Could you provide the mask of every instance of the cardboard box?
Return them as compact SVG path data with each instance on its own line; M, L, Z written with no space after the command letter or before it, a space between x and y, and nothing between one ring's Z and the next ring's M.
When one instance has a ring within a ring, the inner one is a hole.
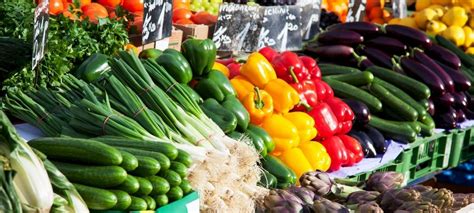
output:
M179 29L173 29L171 37L169 39L169 44L168 48L171 48L180 51L181 47L181 45L183 38L183 31Z
M198 39L205 39L209 37L209 26L205 25L200 25L192 24L184 25L174 24L175 27L183 31L183 37L182 39L183 41L190 37L194 37Z
M171 37L166 38L155 42L144 45L142 45L141 40L141 35L130 35L129 37L130 43L131 43L137 47L139 51L140 52L146 49L155 48L160 50L164 50L168 48L172 48L177 50L180 51L181 44L183 35L183 31L182 31L178 29L173 29L171 36Z

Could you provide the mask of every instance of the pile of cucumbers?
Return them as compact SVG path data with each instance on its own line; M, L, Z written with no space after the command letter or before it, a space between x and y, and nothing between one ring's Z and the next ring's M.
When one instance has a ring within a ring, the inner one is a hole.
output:
M191 166L192 160L189 154L176 148L171 144L167 143L151 142L109 137L97 138L92 140L86 139L45 137L31 140L29 145L45 154L50 161L61 171L76 188L86 203L89 209L96 210L127 210L131 211L154 210L169 203L180 199L192 191L192 187L187 179L187 169Z
M273 189L277 188L280 189L285 189L291 186L296 184L297 180L297 177L293 170L286 166L282 161L275 157L271 155L266 155L268 156L263 157L261 161L261 165L263 170L259 184L260 185L266 188Z

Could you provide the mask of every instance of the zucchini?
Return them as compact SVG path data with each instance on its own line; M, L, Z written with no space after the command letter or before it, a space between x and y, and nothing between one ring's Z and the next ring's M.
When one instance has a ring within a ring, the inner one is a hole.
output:
M334 92L335 96L337 96L341 98L347 98L357 100L362 102L366 104L372 112L378 112L382 110L382 104L379 99L378 99L372 95L365 91L359 88L346 83L330 79L329 79L325 82L330 85Z
M351 73L355 73L360 72L360 70L356 68L338 65L330 64L319 64L319 67L323 76L333 75L346 74Z
M132 194L136 193L139 189L140 185L136 177L132 176L133 175L128 174L127 177L123 183L116 187L115 188L126 192L130 194Z
M127 176L127 172L122 168L118 166L99 166L81 165L65 163L57 162L52 162L71 182L83 184L90 186L101 187L111 187L118 186L126 180Z
M161 167L160 166L159 162L153 158L145 156L136 156L137 159L139 163L138 167L133 171L129 172L132 174L137 176L146 177L151 176L157 174L160 170Z
M81 196L84 201L87 205L88 208L94 210L105 210L113 208L117 203L118 201L117 196L113 193L107 190L94 187L87 186L75 183L73 185Z
M434 128L432 128L429 126L423 123L418 121L419 122L417 122L421 129L421 132L420 132L422 136L428 137L432 135L433 135L434 131Z
M141 198L145 200L147 204L147 209L150 210L155 210L156 208L156 202L152 197L148 196L141 196Z
M192 164L192 159L190 155L186 152L182 150L179 150L178 148L178 155L176 159L175 160L175 161L183 163L185 166L189 168Z
M150 157L158 161L160 165L160 170L165 170L169 169L170 165L170 161L168 157L167 157L163 154L158 152L148 151L138 149L130 148L117 148L120 149L120 150L129 152L135 155L142 156Z
M130 206L132 201L131 197L127 192L119 190L109 190L113 193L114 193L117 198L117 204L111 209L116 210L125 210Z
M289 171L290 169L286 167L282 161L275 157L270 155L268 155L263 158L261 162L263 168L276 177L278 182L283 183L293 183L293 180L292 173Z
M375 128L384 133L384 136L388 136L387 137L395 140L399 140L403 142L406 141L412 142L412 141L416 140L416 132L407 124L406 123L402 124L400 122L396 122L383 119L380 118L376 116L372 116L370 122L369 120L369 125Z
M370 84L374 79L374 78L373 74L367 71L362 71L364 72L358 72L346 74L334 75L323 77L323 80L330 79L336 80L347 83L351 85L359 87L360 86L364 86Z
M157 195L153 197L155 200L157 207L159 207L167 205L169 201L168 197L164 194L162 195Z
M190 183L187 179L183 179L180 185L179 186L182 190L184 195L186 195L190 193L191 191L192 193L192 187Z
M430 91L428 87L424 84L412 78L396 72L382 67L376 66L372 66L368 68L367 67L367 71L371 72L374 76L388 82L397 87L401 89L417 100L426 99L430 97Z
M187 175L187 167L182 163L174 161L172 161L171 164L170 169L174 171L179 174L181 178L185 178Z
M435 127L435 123L433 119L430 115L427 115L423 120L422 118L421 122L429 127L429 128L434 129Z
M183 197L183 193L182 189L178 186L173 186L175 187L171 187L169 191L166 194L166 195L171 202L174 201L179 200Z
M85 139L50 137L36 138L28 142L29 145L45 154L49 159L63 162L84 163L90 165L103 165L107 166L112 165L120 165L122 162L122 156L118 150L108 145L96 142L96 141Z
M390 92L378 83L374 82L375 83L371 84L370 89L371 93L381 100L383 104L387 105L385 106L390 106L391 109L395 110L400 117L409 121L416 121L418 117L418 112L413 108L402 100L395 96Z
M151 183L153 187L153 189L151 193L149 194L154 195L162 195L167 193L170 189L170 185L167 181L167 180L161 177L157 176L152 176L147 178Z
M152 192L153 188L152 184L151 183L148 179L141 177L136 177L136 180L137 178L139 184L139 188L137 192L134 194L143 196L145 195L149 195Z
M120 150L120 152L123 158L122 163L119 165L127 171L131 171L135 170L138 166L138 161L136 157L130 153Z
M128 209L128 210L133 211L142 211L147 210L148 206L146 201L143 199L139 197L133 196L131 196L132 200L131 204Z
M121 147L134 148L142 150L150 151L159 152L167 156L169 159L174 160L178 156L178 152L177 148L173 145L168 143L151 141L147 141L131 139L119 137L107 136L99 137L93 139L114 147Z
M167 170L160 172L159 175L160 176L166 179L170 186L179 186L181 184L182 180L179 174L174 171L170 170Z
M408 122L408 125L417 133L415 134L419 134L421 131L421 127L417 121L412 121L414 122Z
M423 99L418 101L419 105L421 105L425 110L429 110L429 103L428 99Z

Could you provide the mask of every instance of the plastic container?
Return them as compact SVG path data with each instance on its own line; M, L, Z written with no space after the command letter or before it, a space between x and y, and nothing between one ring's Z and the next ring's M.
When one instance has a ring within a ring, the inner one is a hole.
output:
M466 130L462 148L461 151L460 158L460 162L464 162L469 160L474 159L474 127L470 127L472 128Z

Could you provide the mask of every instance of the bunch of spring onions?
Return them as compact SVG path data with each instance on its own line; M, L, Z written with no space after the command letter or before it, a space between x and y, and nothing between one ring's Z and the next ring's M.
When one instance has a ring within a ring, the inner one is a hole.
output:
M0 156L0 209L5 212L18 213L22 212L21 204L19 203L19 199L17 194L13 186L13 179L14 171L10 167L8 159L4 156Z

